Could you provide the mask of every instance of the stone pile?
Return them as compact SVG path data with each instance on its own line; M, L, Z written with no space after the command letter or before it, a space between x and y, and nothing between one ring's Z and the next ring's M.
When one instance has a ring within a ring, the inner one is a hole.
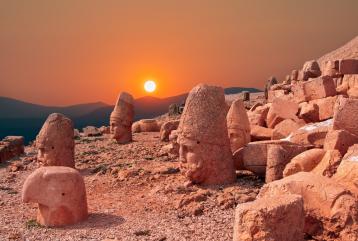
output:
M9 160L24 153L24 137L20 136L7 136L1 141L0 142L0 163L5 162L3 161Z
M358 97L357 93L358 81L354 81L358 75L358 59L342 59L323 63L312 61L306 62L301 70L294 70L283 83L272 84L272 79L266 84L267 96L267 103L253 106L247 113L251 130L251 142L234 152L233 156L235 168L239 170L248 170L259 176L265 177L266 184L261 190L256 200L237 207L234 229L234 240L302 240L304 234L317 240L358 240ZM303 212L297 214L299 199L303 204Z

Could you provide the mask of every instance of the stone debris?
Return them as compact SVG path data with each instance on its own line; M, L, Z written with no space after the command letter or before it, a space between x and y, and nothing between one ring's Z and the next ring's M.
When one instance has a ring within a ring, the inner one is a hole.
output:
M303 240L305 219L303 199L300 195L285 194L273 197L265 197L257 199L255 201L242 204L237 206L235 213L233 241L246 241L259 240L263 241L267 240L284 241L299 241Z
M309 172L313 170L321 161L326 152L326 151L319 148L314 148L303 152L299 154L293 158L291 160L286 166L283 172L283 176L286 177L294 174L300 172Z
M102 134L102 132L97 128L93 126L88 126L84 128L83 129L83 135L84 137L88 137L101 136Z
M33 202L39 204L39 209L37 217L37 222L45 226L50 226L57 227L66 225L75 224L88 218L86 191L84 181L79 172L74 169L67 167L53 167L42 167L34 171L25 181L22 192L22 198L23 202Z
M24 137L20 136L7 136L1 141L0 142L0 163L4 162L18 156L22 155L24 152Z
M294 194L302 196L304 205L305 221L304 232L317 240L354 240L358 239L358 234L356 231L358 227L358 201L349 191L346 187L329 178L307 172L300 172L295 174L265 185L261 190L258 196L259 199L270 197L276 198L281 195Z
M169 140L169 137L172 131L177 129L179 125L179 120L170 120L172 121L168 121L163 124L160 129L160 140L166 142L170 141Z

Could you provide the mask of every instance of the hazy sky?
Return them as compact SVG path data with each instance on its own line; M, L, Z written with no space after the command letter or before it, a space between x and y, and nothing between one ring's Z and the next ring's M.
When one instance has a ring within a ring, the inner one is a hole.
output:
M269 76L274 75L281 79L294 68L300 68L305 60L313 59L342 45L358 34L358 0L352 0L171 0L41 0L0 0L0 95L47 105L64 105L100 101L113 104L120 91L128 91L137 98L146 95L143 90L143 82L147 79L154 79L158 84L158 89L153 96L163 97L175 95L189 91L196 84L202 82L223 86L262 87Z

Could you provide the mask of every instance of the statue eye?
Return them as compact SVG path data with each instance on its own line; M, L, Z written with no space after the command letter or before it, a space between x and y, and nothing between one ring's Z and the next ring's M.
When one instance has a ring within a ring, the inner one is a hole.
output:
M197 141L197 144L200 144L200 141Z
M56 147L53 146L50 148L54 149Z
M62 196L65 196L65 193L62 193Z

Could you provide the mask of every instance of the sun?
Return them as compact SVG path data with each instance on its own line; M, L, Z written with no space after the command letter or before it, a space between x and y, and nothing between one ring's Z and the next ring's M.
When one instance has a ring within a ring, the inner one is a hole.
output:
M144 87L145 91L151 93L155 91L156 89L156 83L152 80L148 80L144 83Z

